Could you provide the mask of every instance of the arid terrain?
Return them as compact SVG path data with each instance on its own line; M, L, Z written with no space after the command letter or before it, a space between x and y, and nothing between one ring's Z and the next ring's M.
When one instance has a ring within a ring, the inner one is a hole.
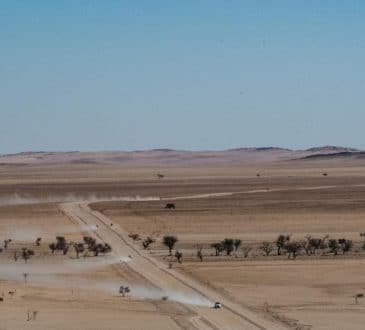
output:
M0 241L12 239L0 254L0 329L267 329L362 329L365 322L365 278L364 220L365 216L365 159L361 151L345 148L326 147L299 151L272 148L256 149L238 149L221 152L183 152L164 150L129 153L28 153L0 156ZM86 243L78 259L75 249L86 236L111 247L111 251L101 251L97 257ZM56 241L56 236L65 237L68 250L51 251L49 245ZM217 252L213 244L221 244L226 238L240 243L228 251L226 246ZM170 257L167 246L163 244L164 236L177 237ZM280 234L287 238L278 254L277 238ZM142 245L148 236L153 240L146 250ZM24 248L34 252L28 259L23 257ZM128 287L131 292L119 293L120 286ZM216 300L222 303L222 309L212 308ZM165 209L167 203L173 204L176 208ZM35 242L38 237L42 239L38 247ZM291 254L294 245L296 255Z

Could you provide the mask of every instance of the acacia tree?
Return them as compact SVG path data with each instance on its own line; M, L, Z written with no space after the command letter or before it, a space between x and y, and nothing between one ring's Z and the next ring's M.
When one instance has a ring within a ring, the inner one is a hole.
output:
M212 247L215 249L215 255L217 256L221 255L219 254L224 251L224 247L222 243L218 242L219 243L212 243L211 246Z
M48 245L51 250L53 254L56 250L65 252L64 251L67 247L68 245L66 241L65 237L61 236L57 236L56 238L56 242L54 244L54 242ZM40 244L40 241L39 242Z
M234 242L235 251L237 252L238 248L241 246L242 242L240 239L235 239Z
M343 239L339 239L338 242L341 248L343 254L344 254L352 249L353 244L352 240L350 240L342 238Z
M172 254L172 250L174 247L174 246L178 240L176 236L169 235L165 235L163 238L163 243L167 248L168 246L169 252L170 257Z
M277 249L277 255L281 255L281 251L284 247L287 242L289 242L290 238L290 235L286 235L280 234L277 238L275 242Z
M326 235L324 238L312 238L311 235L307 235L305 244L303 244L303 246L305 250L307 255L312 255L316 254L316 251L325 247L325 239L326 241L327 237Z
M297 259L296 258L302 247L302 246L299 242L295 241L290 241L292 242L288 242L285 246L286 251L287 249L288 255L288 260L292 254L293 259Z
M222 244L227 256L230 256L234 249L234 240L229 238L225 238L221 243Z

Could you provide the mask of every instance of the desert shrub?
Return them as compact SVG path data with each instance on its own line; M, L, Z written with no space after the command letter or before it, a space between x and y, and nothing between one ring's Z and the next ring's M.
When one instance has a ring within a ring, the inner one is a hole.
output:
M272 243L267 241L263 241L261 244L260 249L267 255L265 256L269 256L272 251L273 251L273 247Z
M183 255L180 251L176 250L175 255L176 258L179 263L182 263L182 259Z
M149 246L156 241L152 238L148 236L147 238L143 240L142 244L144 249L147 250L145 249L149 249Z

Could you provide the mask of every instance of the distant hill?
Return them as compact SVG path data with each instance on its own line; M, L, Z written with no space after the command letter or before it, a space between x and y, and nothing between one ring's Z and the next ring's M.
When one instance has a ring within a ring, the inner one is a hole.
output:
M348 148L336 146L325 146L312 148L305 150L292 150L283 148L271 147L261 147L257 148L253 147L238 148L219 151L191 151L162 148L150 150L128 151L110 151L88 152L73 151L65 152L23 152L15 154L0 155L0 165L65 164L74 164L85 165L100 164L126 166L209 166L268 163L295 160L307 160L332 159L349 157L353 157L357 159L365 157L365 152L352 148Z
M324 146L320 147L314 147L306 150L306 151L316 153L326 153L324 154L332 153L351 152L355 152L360 151L359 149L343 147L339 146Z
M357 151L353 152L349 151L345 151L341 152L338 152L326 154L315 154L306 156L301 158L302 159L312 160L319 159L323 159L321 160L327 159L346 158L351 158L358 159L365 158L365 152Z

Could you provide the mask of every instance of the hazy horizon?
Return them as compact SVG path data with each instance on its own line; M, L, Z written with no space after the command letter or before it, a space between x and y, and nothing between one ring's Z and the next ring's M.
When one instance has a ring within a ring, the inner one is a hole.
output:
M198 152L207 152L211 151L214 152L235 150L242 149L274 149L294 151L306 151L312 149L338 148L349 149L355 149L359 151L364 151L360 148L355 148L351 146L327 145L319 145L317 146L311 146L307 148L300 149L296 149L274 146L240 146L231 148L219 149L186 149L162 148L139 149L129 150L117 149L113 149L97 150L99 149L91 150L25 150L12 153L0 153L0 155L7 155L27 153L74 153L78 152L83 153L94 152L99 153L106 152L134 152L157 151L165 151Z

